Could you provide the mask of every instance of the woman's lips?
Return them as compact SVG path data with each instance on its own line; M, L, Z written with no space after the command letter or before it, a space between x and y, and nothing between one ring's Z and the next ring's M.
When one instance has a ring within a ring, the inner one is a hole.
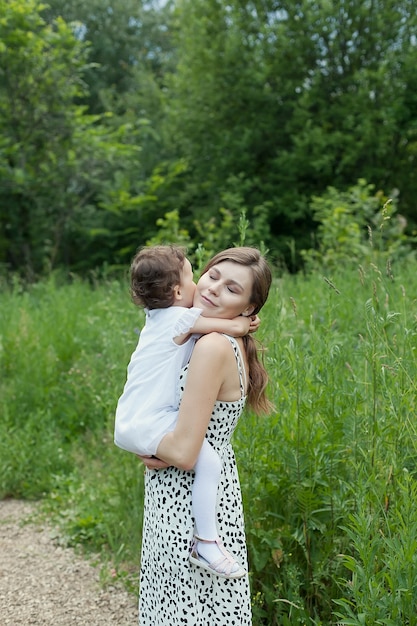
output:
M201 300L206 304L210 306L215 306L213 302L208 298L205 296L201 295Z

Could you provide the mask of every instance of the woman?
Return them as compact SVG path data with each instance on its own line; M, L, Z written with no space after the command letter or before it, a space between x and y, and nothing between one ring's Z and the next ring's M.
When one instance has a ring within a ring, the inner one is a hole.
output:
M217 524L226 549L236 556L246 569L247 560L240 487L233 450L229 443L246 401L257 412L267 411L269 407L265 394L267 375L258 358L253 338L249 335L238 340L215 332L199 338L189 364L183 371L180 388L184 389L176 429L164 437L157 450L157 459L143 458L148 469L145 476L145 500L140 583L139 626L249 626L251 622L250 594L248 576L236 579L227 579L216 576L189 562L192 545L194 559L204 552L204 546L193 540L194 530L191 507L191 498L194 467L205 436L222 458L222 475L218 491ZM240 314L251 315L257 314L267 299L271 281L271 271L257 249L242 247L228 249L216 255L205 268L196 288L194 303L206 316L230 319Z

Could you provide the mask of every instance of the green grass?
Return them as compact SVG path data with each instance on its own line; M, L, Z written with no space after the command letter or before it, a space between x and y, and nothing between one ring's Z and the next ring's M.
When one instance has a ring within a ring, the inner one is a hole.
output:
M234 437L244 500L254 608L254 625L335 624L417 624L415 609L417 598L416 424L417 336L417 263L410 262L389 272L370 263L352 270L345 267L330 275L284 276L276 280L264 311L258 336L266 348L265 358L270 377L270 395L276 407L270 416L258 417L246 412ZM46 509L62 526L70 543L97 553L136 589L139 559L143 490L143 469L134 457L116 448L112 442L115 405L124 383L126 367L142 322L141 315L130 303L127 287L122 282L110 281L91 285L75 279L69 286L52 278L25 291L17 284L1 292L0 327L0 496L42 498Z

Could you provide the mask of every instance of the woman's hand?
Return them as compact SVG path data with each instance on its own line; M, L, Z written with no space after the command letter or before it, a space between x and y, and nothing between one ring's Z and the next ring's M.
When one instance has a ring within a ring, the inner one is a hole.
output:
M148 469L164 469L170 466L169 465L169 464L161 460L156 457L147 455L136 455L144 464Z

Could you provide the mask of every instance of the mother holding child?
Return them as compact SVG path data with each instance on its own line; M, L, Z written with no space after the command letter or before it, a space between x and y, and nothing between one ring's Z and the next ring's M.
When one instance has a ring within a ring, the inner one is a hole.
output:
M146 322L128 367L127 381L117 406L115 426L115 444L138 455L146 465L144 514L140 579L139 626L251 626L252 620L241 492L234 454L230 441L246 402L257 413L266 412L271 408L265 394L267 374L258 356L255 342L250 335L259 325L258 313L267 299L272 278L268 263L256 248L244 247L230 248L214 256L204 269L198 283L194 283L191 265L181 248L174 246L156 246L141 249L133 260L131 268L131 291L134 302L145 308Z

